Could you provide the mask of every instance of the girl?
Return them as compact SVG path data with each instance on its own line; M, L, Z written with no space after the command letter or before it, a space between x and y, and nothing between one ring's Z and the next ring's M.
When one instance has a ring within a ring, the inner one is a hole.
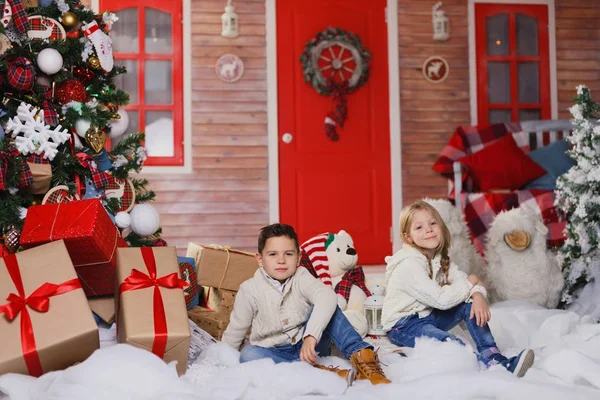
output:
M382 317L383 327L392 343L399 346L414 347L416 338L425 336L442 341L452 340L464 344L460 339L447 332L461 321L465 321L469 332L477 347L478 359L488 367L494 364L500 364L519 377L523 377L534 361L534 352L530 349L524 350L518 355L509 359L500 353L487 323L491 316L486 300L487 293L481 282L475 275L468 276L457 268L449 259L450 235L449 231L436 209L424 201L418 201L402 210L400 218L400 228L404 246L394 255L386 258L387 265L386 276L387 290L383 304Z

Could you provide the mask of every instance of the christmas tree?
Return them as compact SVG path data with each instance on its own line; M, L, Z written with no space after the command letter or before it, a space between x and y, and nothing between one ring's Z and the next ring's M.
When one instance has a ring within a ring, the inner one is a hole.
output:
M106 150L107 140L119 138L126 132L128 117L123 107L128 103L129 95L115 85L115 78L127 71L114 63L109 32L117 17L111 13L98 14L74 0L0 0L3 12L0 22L0 175L0 234L4 234L4 243L0 242L1 251L18 251L18 237L30 205L77 199L99 198L129 243L134 246L162 245L157 212L150 205L136 206L154 199L154 193L147 189L147 181L129 175L139 172L146 157L143 133L131 133L114 142L111 151Z
M578 291L600 273L600 177L600 127L595 123L600 116L600 107L592 100L589 89L585 86L578 86L577 91L576 104L569 109L574 117L571 121L574 127L573 134L566 138L573 148L567 153L578 163L565 174L558 179L556 193L556 205L566 214L568 223L566 227L567 239L564 245L560 248L557 256L565 277L565 287L563 291L561 302L563 307L571 303Z

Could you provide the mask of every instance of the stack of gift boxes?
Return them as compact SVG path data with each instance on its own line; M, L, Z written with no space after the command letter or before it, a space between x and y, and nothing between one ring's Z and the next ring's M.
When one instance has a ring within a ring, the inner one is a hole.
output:
M195 307L188 311L189 318L216 339L220 340L229 322L230 315L233 309L235 297L241 283L252 277L259 266L254 254L219 246L206 246L190 243L187 250L187 257L194 258L197 269L197 282L203 289L200 302L201 306Z
M182 274L176 251L173 247L129 248L98 198L54 204L47 204L29 207L19 242L25 250L14 254L4 254L0 261L0 374L14 372L39 376L46 372L66 368L89 357L99 346L98 327L94 315L107 322L117 321L118 341L146 349L167 361L176 360L179 374L185 373L190 336L184 289L191 309L197 301L197 288L195 279L190 284L182 279L182 275L193 279L190 273Z

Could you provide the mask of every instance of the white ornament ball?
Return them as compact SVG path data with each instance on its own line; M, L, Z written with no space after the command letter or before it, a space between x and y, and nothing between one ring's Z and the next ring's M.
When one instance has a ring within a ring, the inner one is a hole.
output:
M117 111L117 112L120 117L119 119L110 120L108 124L110 127L110 133L107 133L107 136L111 138L115 138L124 134L128 128L129 122L129 117L127 111L120 106Z
M60 71L63 66L63 59L61 54L56 50L52 48L45 48L38 54L37 59L37 64L39 69L46 74L52 75Z
M91 122L87 120L83 119L78 119L75 124L75 130L80 137L85 138L86 133L90 127L91 126Z
M122 229L126 228L130 226L131 220L130 216L127 212L121 211L122 212L118 212L115 216L115 222L117 226L118 227Z
M140 236L148 236L154 234L160 226L160 218L158 213L152 205L146 204L136 204L130 212L130 226L133 232Z

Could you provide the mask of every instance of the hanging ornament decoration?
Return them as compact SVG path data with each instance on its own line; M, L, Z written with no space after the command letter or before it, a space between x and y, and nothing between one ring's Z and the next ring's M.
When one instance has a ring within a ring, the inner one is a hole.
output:
M46 194L43 199L41 204L55 204L80 200L80 197L76 194L71 194L67 185L60 185L52 188Z
M90 56L87 60L91 68L97 69L101 67L100 60L95 56Z
M63 26L68 30L70 30L76 27L79 23L79 22L78 18L76 14L70 11L67 11L60 17L60 21Z
M110 132L107 134L109 138L116 138L124 134L128 128L129 122L129 117L127 111L121 107L118 107L116 114L116 118L110 120L108 124L110 127Z
M218 77L223 81L227 83L232 83L238 81L242 77L244 70L244 65L241 59L237 55L231 54L226 54L219 57L215 66L215 71Z
M112 44L111 38L101 30L96 21L91 21L91 22L83 26L82 29L85 35L93 44L101 66L106 72L110 72L113 68L114 62Z
M1 22L4 28L6 28L12 19L12 8L9 2L5 1L3 6Z
M35 78L35 73L33 65L30 60L24 57L18 57L8 63L8 70L6 75L9 85L16 89L26 91L33 89Z
M20 234L18 230L13 224L7 227L3 236L4 245L7 250L9 254L14 254L17 250L19 246Z
M341 29L330 27L316 35L312 40L306 43L304 51L300 58L302 64L304 78L306 82L310 83L319 94L333 97L334 107L327 115L325 119L325 132L330 139L334 141L339 140L339 135L336 130L337 126L344 127L347 115L347 96L366 84L370 74L371 54L361 42L359 36L351 32L347 32Z
M106 133L102 130L88 129L85 135L85 139L89 146L98 154L104 147L107 138Z
M87 96L86 90L84 85L76 79L67 79L56 86L54 95L57 101L61 104L65 104L71 101L76 101L81 103L85 103Z
M130 226L133 232L140 236L144 237L152 235L157 231L160 226L160 216L156 209L151 204L138 204L130 211Z
M61 70L63 66L63 58L61 54L56 49L52 48L45 48L38 53L37 60L37 64L40 70L46 74L51 75L55 74Z
M134 207L135 203L135 188L130 180L118 179L115 178L113 182L108 183L105 187L105 196L107 199L114 198L119 199L121 203L120 207L116 207L115 211L119 212L121 211L128 212Z
M29 26L27 33L28 38L35 40L42 40L46 39L52 41L59 39L66 39L66 32L63 26L57 21L51 18L39 15L34 15L29 17L28 16Z
M449 66L447 62L444 57L438 56L434 56L427 58L423 64L422 72L427 81L434 83L440 83L444 81L448 76L449 72Z
M73 76L79 80L85 87L95 79L95 73L89 68L82 66L77 66L73 68L72 72Z
M11 48L12 48L12 44L10 40L5 34L1 33L0 34L0 55L4 54L5 52Z
M86 133L89 131L92 126L90 121L85 119L77 119L76 123L74 128L78 136L84 138L86 137Z

